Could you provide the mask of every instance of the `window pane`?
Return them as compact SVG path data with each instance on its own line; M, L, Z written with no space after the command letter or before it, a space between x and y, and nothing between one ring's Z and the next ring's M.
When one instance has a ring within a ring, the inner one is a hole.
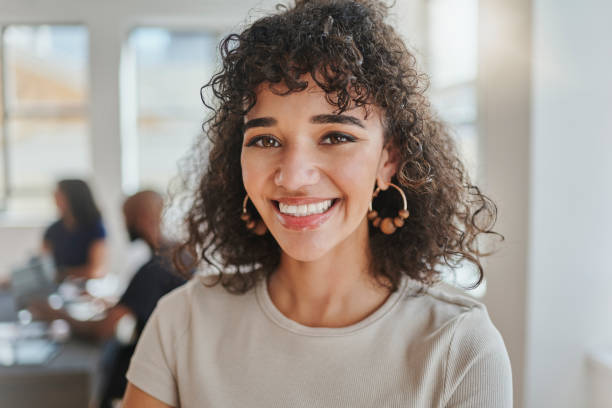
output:
M9 210L22 213L28 208L39 208L41 203L50 201L41 199L51 191L59 178L83 178L91 174L91 163L86 105L88 101L88 33L86 27L71 25L10 25L3 31L3 68L5 75L3 104L5 111L5 122L3 140L8 171L3 179L8 185L9 197Z
M175 31L157 28L138 28L131 33L130 42L135 58L137 83L138 147L138 158L139 184L143 187L152 187L165 191L168 181L177 174L177 161L184 156L199 133L206 112L200 98L200 89L210 78L214 72L217 38L213 35L197 32Z
M10 152L9 169L13 187L12 194L19 195L30 195L36 192L47 191L54 186L58 179L69 177L85 177L89 174L91 162L87 140L83 135L87 134L87 124L85 119L80 116L70 118L47 118L9 119L8 124L9 146Z
M470 83L460 85L441 89L434 89L431 93L431 101L440 116L443 120L453 124L462 124L475 122L477 118L477 106L476 89L475 84Z
M477 65L478 0L429 0L429 39L428 58L431 77L431 91L430 96L433 107L441 119L449 125L457 139L464 160L473 181L477 178L478 152L477 118L478 108L476 91Z
M7 80L6 89L6 107L10 114L23 109L34 108L81 107L87 100L87 92L88 34L86 28L81 26L52 26L48 25L34 26L12 25L7 27L4 33L4 47L6 76Z
M456 137L457 146L463 162L473 182L478 175L479 153L478 133L475 124L471 123L469 124L457 125L453 127Z
M479 159L479 145L477 123L478 108L476 90L477 77L478 19L478 0L429 0L429 12L428 31L429 35L428 60L431 79L431 99L432 105L441 119L449 125L457 143L460 156L472 181L477 180ZM469 262L460 262L457 269L444 268L444 281L462 288L466 288L477 282L478 272ZM486 281L476 289L469 292L475 296L482 296L486 290Z
M474 84L463 84L463 85L451 87L435 91L432 91L431 98L432 103L441 119L450 125L453 134L457 142L462 159L473 181L478 175L479 147L477 125L477 107L476 88Z
M474 80L477 72L477 36L478 0L430 0L429 13L429 56L431 80L434 88L443 87Z
M3 99L5 99L2 96L4 92L3 88L4 84L2 78L3 78L4 66L3 61L4 63L3 55L0 55L0 211L6 209L6 188L5 161L5 153L6 155L5 146L4 121L5 113Z
M179 160L184 157L189 147L200 130L200 126L197 120L168 120L153 121L141 120L139 124L139 137L140 149L139 154L140 186L145 187L152 187L164 192L170 179L177 174Z

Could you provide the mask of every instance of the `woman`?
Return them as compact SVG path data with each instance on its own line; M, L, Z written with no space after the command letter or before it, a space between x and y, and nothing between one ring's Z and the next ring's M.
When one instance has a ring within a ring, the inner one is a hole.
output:
M54 196L60 219L47 228L44 234L43 243L43 250L52 254L58 271L58 281L67 277L74 278L98 278L103 276L103 266L105 255L105 238L106 234L100 213L95 203L91 192L88 186L84 181L76 179L66 179L58 183Z
M425 85L413 58L392 28L384 22L386 8L376 1L298 0L294 7L257 21L239 35L230 35L222 44L223 68L209 83L218 102L206 131L212 146L187 222L190 234L186 246L208 265L219 268L217 276L196 279L162 299L144 331L130 367L124 407L341 407L512 407L511 368L503 342L482 304L430 288L439 279L441 266L467 261L481 269L475 238L490 231L496 215L495 206L470 183L446 129L432 117L424 93Z

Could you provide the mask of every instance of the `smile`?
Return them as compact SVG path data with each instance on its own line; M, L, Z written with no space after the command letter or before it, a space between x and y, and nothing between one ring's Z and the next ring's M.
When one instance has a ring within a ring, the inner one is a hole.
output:
M283 226L291 230L309 230L318 228L330 218L334 210L338 205L339 199L324 199L302 198L296 199L291 198L280 201L273 201L277 216Z
M278 206L279 210L282 214L292 215L298 217L302 217L317 214L321 214L327 211L333 204L333 200L330 199L314 203L295 205L287 204L279 202Z

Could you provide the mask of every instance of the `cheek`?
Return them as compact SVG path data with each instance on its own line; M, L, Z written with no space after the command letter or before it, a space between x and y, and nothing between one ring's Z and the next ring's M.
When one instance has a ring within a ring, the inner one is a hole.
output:
M377 173L378 157L374 157L368 152L363 153L352 157L346 160L338 161L334 171L335 177L351 205L360 213L366 210L370 201Z
M263 193L263 188L269 173L267 161L257 157L250 152L241 154L241 160L242 178L245 189L253 202L257 205L259 196Z
M240 160L241 168L243 183L245 187L246 188L249 181L249 176L251 173L249 165L250 164L246 157L245 156L242 152Z

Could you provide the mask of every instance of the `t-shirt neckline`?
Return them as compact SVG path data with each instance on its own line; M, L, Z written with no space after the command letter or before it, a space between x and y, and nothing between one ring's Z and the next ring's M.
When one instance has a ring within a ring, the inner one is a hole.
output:
M408 286L408 279L403 278L400 282L398 289L390 295L380 307L361 321L348 326L336 328L322 327L314 327L306 326L288 318L275 306L270 297L267 287L267 279L262 279L258 282L255 290L258 305L266 316L275 324L280 327L295 334L306 336L333 337L350 335L360 331L371 325L385 316L393 309L404 294Z

